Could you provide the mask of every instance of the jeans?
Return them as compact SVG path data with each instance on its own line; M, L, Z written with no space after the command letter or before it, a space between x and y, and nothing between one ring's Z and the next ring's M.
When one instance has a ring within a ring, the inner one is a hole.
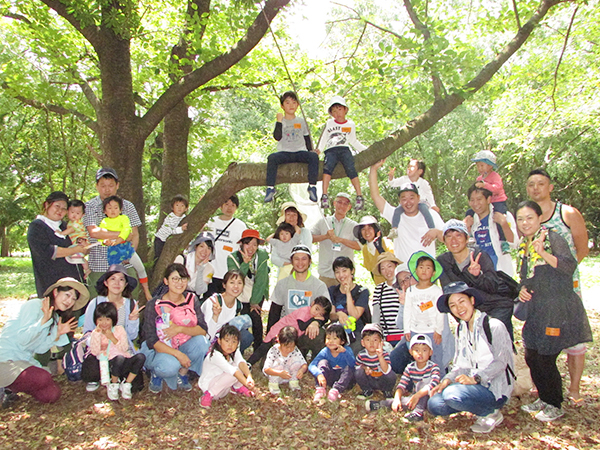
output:
M287 152L283 151L279 151L268 156L267 165L267 173L266 184L271 187L275 186L278 166L282 164L293 163L304 163L308 164L308 181L310 185L314 185L317 183L319 163L319 159L317 153L310 151Z
M407 343L404 337L398 342L390 354L390 360L392 369L396 374L401 375L408 364L415 360L410 355Z
M182 367L178 359L169 354L157 352L148 348L145 341L140 350L146 357L145 367L156 375L164 380L169 388L173 390L177 390L177 380L179 371ZM193 337L179 347L178 350L187 355L191 362L189 369L199 375L201 375L204 358L209 348L209 343L206 337L202 335L193 336Z
M377 377L371 376L366 374L364 368L361 366L355 369L355 380L363 391L368 390L373 391L377 390L382 391L395 391L397 374L393 370L386 374Z
M349 148L350 147L334 147L325 151L325 157L323 169L324 174L332 175L337 163L340 162L344 168L347 176L350 179L356 178L358 174L355 168L354 158Z
M428 406L428 410L432 415L441 416L447 416L454 413L465 411L470 412L478 416L486 416L501 408L508 400L505 396L496 401L495 395L489 390L479 384L471 385L465 385L458 383L453 383L445 388L442 392L435 395L429 399Z

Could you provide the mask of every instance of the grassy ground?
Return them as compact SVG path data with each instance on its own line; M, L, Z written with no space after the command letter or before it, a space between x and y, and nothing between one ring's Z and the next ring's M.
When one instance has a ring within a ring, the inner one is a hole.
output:
M165 392L155 396L146 390L129 401L109 402L103 388L94 393L86 393L84 383L70 383L63 378L57 378L64 394L55 405L41 405L24 395L7 410L0 410L0 448L21 449L265 449L460 449L587 449L600 448L600 393L597 386L600 382L600 361L598 354L600 315L597 311L589 311L595 342L589 346L587 366L582 385L586 403L576 406L565 404L566 416L555 423L543 424L521 411L518 406L531 399L513 397L504 411L505 422L488 436L475 435L468 430L474 418L466 413L448 419L427 417L426 421L415 425L403 423L401 415L385 411L366 413L363 402L356 399L357 389L345 395L340 403L315 405L311 402L314 391L312 377L302 379L302 390L299 396L290 395L288 390L283 391L281 398L269 396L265 378L256 366L253 371L258 393L257 398L247 399L231 395L214 403L209 412L200 408L198 402L200 392L196 385L191 393ZM559 366L566 373L565 357L561 355ZM6 277L4 270L0 270L0 277ZM0 285L4 285L6 278L0 278ZM7 263L1 259L3 269ZM598 274L593 263L591 269Z

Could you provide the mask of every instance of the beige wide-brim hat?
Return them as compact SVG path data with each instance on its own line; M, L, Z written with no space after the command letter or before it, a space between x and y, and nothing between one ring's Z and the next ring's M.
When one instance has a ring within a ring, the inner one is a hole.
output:
M59 280L47 288L42 297L47 297L53 290L59 287L67 286L79 292L79 298L75 302L72 308L73 311L76 311L86 306L88 302L90 295L88 290L86 286L72 277L66 277Z
M303 223L306 223L307 217L306 213L301 212L298 206L293 202L286 202L282 204L281 209L281 214L276 223L278 225L284 222L285 220L285 213L287 209L292 208L296 209L298 212L301 218Z
M380 264L385 261L390 261L396 263L396 265L398 265L402 264L402 261L398 259L395 255L389 252L384 252L379 255L376 264L372 272L374 276L382 276L380 270Z

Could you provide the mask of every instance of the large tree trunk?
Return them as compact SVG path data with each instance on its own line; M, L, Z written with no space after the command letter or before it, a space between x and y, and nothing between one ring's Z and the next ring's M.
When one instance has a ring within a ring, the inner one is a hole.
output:
M0 257L9 257L10 255L10 247L7 235L7 228L4 226L0 226Z
M173 108L166 116L164 120L164 149L163 156L162 173L160 214L158 226L159 228L167 214L171 212L170 202L173 196L179 194L184 195L189 198L190 188L190 181L187 154L188 139L191 121L188 115L188 106L186 102L182 101Z
M117 35L109 29L103 28L99 37L102 43L98 48L98 54L102 85L102 97L98 117L100 146L102 153L102 165L115 168L119 177L119 195L135 204L138 213L143 224L145 223L145 207L143 195L142 168L142 161L145 138L139 131L139 124L140 120L136 115L133 91L130 58L130 43L128 39ZM143 259L147 253L147 238L146 227L142 225L139 230L140 238L138 252Z

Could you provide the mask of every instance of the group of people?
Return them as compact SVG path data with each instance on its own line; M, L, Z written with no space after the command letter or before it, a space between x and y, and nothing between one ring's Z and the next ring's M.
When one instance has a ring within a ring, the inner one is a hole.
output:
M369 184L372 201L395 232L386 239L376 217L365 216L358 224L346 216L354 204L348 194L340 192L333 199L333 215L321 218L310 231L305 225L306 217L292 201L283 204L275 233L265 239L235 216L240 200L234 195L221 206L221 214L210 221L184 254L167 267L161 284L152 295L136 250L141 222L133 204L117 196L119 177L113 168L101 168L96 175L98 196L87 202L70 201L63 192L51 192L28 232L38 300L28 301L0 333L0 386L4 391L26 392L43 402L57 401L61 391L45 368L44 356L53 347L68 349L78 314L86 306L83 331L87 349L80 375L90 392L105 384L109 399L128 398L143 387L143 368L149 375L149 390L157 394L165 388L192 391L190 374L198 375L202 408L232 392L253 397L255 385L250 368L264 360L263 370L271 393L278 396L282 383L297 391L305 373L315 377L315 401L336 401L357 383L369 409L405 410L406 420L423 420L425 410L437 416L468 410L478 417L471 430L487 434L502 421L501 408L510 397L513 384L513 311L524 323L525 357L540 398L522 408L544 422L562 417L562 383L556 360L561 351L567 350L570 376L569 396L578 402L586 347L592 336L581 300L577 264L587 253L587 234L582 216L575 208L551 201L552 179L543 169L531 171L526 185L531 200L518 205L515 219L506 208L501 179L495 171L495 155L483 151L474 158L481 175L468 192L470 209L463 219L443 221L424 176L425 163L413 159L404 178L389 181L399 186L396 208L380 196L377 173L383 161L370 167ZM330 104L325 151L328 180L339 159L344 165L358 194L354 208L364 205L346 141L360 149L353 124L347 125L345 100L335 97ZM292 92L281 97L283 111L274 132L286 157L269 158L267 200L272 200L277 165L295 161L290 155L311 150L304 123L294 116L299 101ZM156 258L170 235L184 232L188 199L176 195L171 204L172 210L155 237ZM371 291L355 282L354 256L361 250L365 267L372 275L376 287ZM147 298L140 331L141 308L134 299L140 284ZM309 197L316 202L314 167L309 159ZM515 283L510 249L517 249L520 284ZM269 289L269 258L278 271L277 284ZM312 244L318 245L318 277L312 273ZM266 330L261 319L265 300L271 300ZM444 242L447 252L436 257L436 241ZM454 335L451 331L449 314L459 323ZM381 391L384 401L371 400L374 391ZM253 350L246 363L243 354L251 345ZM329 206L324 176L324 206Z

